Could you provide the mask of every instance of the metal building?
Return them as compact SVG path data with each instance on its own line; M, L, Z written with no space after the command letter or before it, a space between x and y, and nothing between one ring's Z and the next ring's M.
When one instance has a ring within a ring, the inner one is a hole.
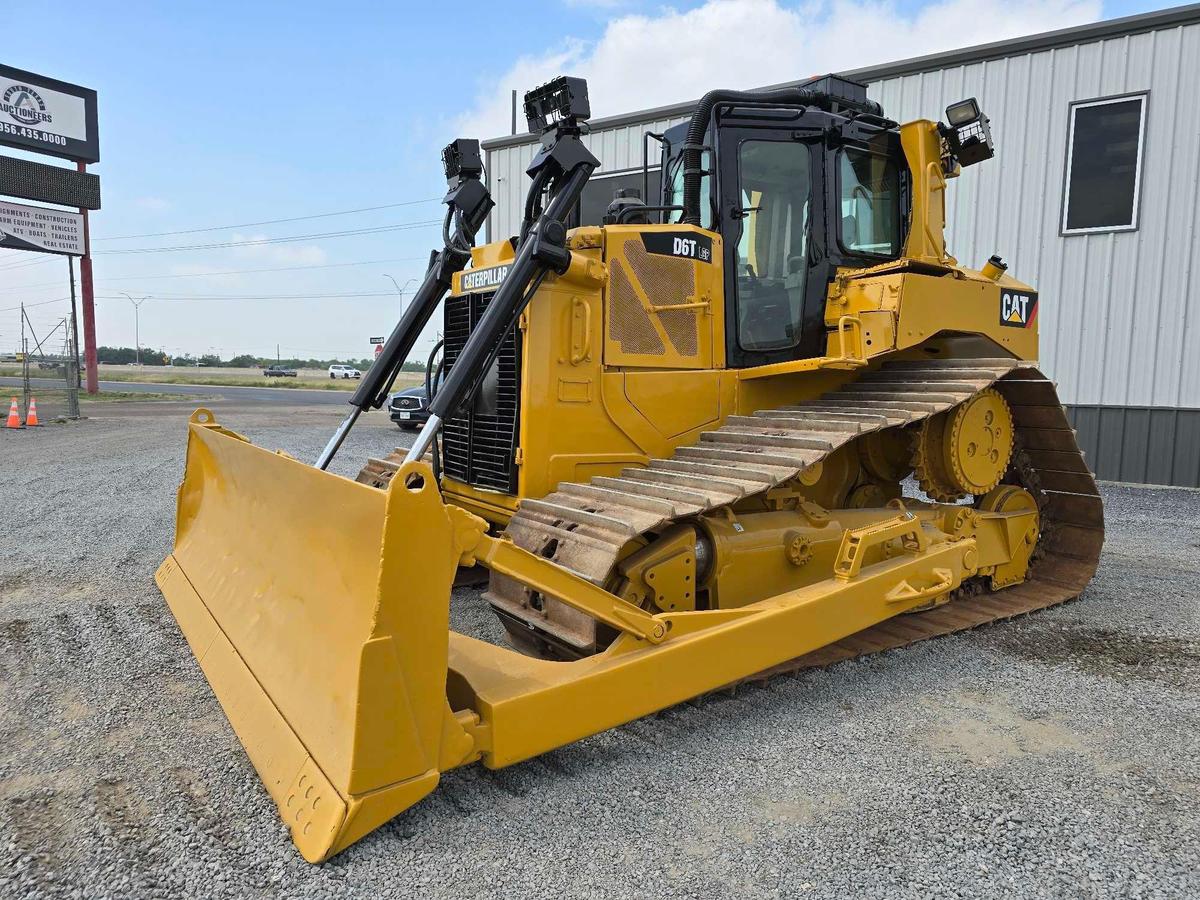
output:
M1200 3L842 73L866 84L891 119L941 118L948 103L975 96L990 119L997 157L951 181L947 210L950 252L967 265L979 266L994 252L1008 260L1012 274L1040 289L1041 367L1057 381L1090 462L1100 479L1200 487L1200 96ZM693 102L594 120L586 143L603 164L583 197L582 221L595 223L617 187L642 186L643 146L649 144L651 193L658 195L657 144L644 136L686 120ZM497 204L489 225L489 237L518 231L534 137L523 133L486 141L488 179Z

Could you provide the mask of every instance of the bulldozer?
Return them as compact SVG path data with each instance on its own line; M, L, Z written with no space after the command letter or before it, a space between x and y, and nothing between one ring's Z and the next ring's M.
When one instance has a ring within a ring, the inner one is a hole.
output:
M173 549L155 578L221 705L306 860L323 862L419 801L454 767L511 765L719 688L895 648L1075 599L1094 575L1104 535L1102 501L1052 382L1038 370L1038 291L1011 276L999 255L973 270L950 256L944 232L948 182L995 154L989 121L974 98L948 107L945 121L892 122L860 83L831 75L793 88L706 93L686 122L660 135L662 194L616 197L599 225L571 218L599 161L585 143L590 108L585 81L564 76L525 94L524 113L537 143L519 235L475 245L492 207L477 141L459 138L442 153L448 184L443 246L316 464L258 447L201 408L191 416ZM382 406L392 380L439 309L444 337L440 363L427 369L428 419L410 447L366 461L356 479L327 470L360 413ZM481 574L507 640L482 640L450 629L450 596L457 579ZM287 527L258 529L263 513Z

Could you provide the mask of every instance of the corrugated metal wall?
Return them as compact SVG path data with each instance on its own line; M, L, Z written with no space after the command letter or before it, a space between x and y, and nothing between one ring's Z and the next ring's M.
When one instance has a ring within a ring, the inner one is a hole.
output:
M519 232L525 195L530 181L524 172L534 155L536 143L527 143L516 146L489 150L487 156L489 188L497 205L489 219L489 239L495 239ZM602 163L598 173L614 172L641 168L643 135L648 131L660 132L686 119L675 118L643 122L636 125L595 131L583 138L584 143ZM656 165L660 144L652 142L650 146L651 164Z
M1124 407L1200 407L1200 301L1200 234L1196 230L1200 188L1200 24L890 79L871 85L870 92L896 120L939 117L948 103L975 95L991 119L997 158L968 170L951 186L947 211L951 249L965 264L978 266L994 251L1005 257L1013 275L1038 286L1042 363L1058 383L1064 403ZM1064 236L1060 234L1069 106L1070 102L1141 91L1149 91L1138 231Z
M1038 286L1042 368L1057 381L1063 402L1069 405L1090 461L1101 478L1200 486L1200 222L1200 99L1200 23L885 79L871 84L869 92L893 119L941 118L947 104L975 95L990 118L998 156L993 160L967 170L951 186L948 200L949 248L965 265L978 266L995 251L1008 261L1012 275ZM1137 231L1064 236L1060 232L1070 103L1142 91L1149 92ZM532 144L489 151L491 187L497 203L491 235L511 234L518 230ZM684 119L676 118L593 132L586 140L607 171L640 168L642 133L662 130Z
M1089 465L1103 479L1127 482L1200 487L1200 409L1186 409L1110 406L1068 406L1068 416L1077 433L1079 444L1086 452Z

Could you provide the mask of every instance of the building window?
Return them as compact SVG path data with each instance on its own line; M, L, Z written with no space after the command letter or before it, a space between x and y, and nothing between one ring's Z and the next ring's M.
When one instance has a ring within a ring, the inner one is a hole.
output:
M1063 234L1136 230L1147 96L1140 94L1071 104L1070 112L1063 218Z

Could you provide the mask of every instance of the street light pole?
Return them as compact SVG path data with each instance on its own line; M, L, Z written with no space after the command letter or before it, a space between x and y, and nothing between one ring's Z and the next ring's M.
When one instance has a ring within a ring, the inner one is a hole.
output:
M140 367L140 339L139 316L140 304L151 297L147 296L135 299L126 292L120 292L130 300L134 307L135 311L135 355L136 365Z
M396 288L397 292L400 296L400 314L403 315L404 308L403 297L404 291L407 290L408 286L418 279L414 277L408 279L404 284L403 288L399 286L394 277L384 272L384 277L388 278Z

